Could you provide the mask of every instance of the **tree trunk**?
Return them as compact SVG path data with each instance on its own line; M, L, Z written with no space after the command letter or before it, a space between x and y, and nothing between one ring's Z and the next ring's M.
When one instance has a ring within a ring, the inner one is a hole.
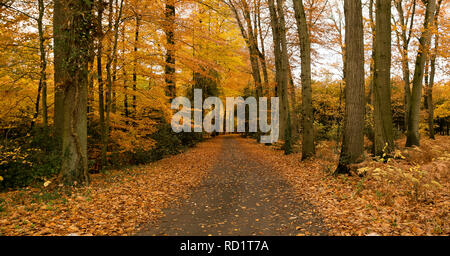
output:
M43 25L43 19L45 12L44 0L38 0L39 8L38 26L39 36L40 59L40 84L42 91L42 111L43 125L45 129L48 127L48 121L47 100L47 83L46 70L47 64L45 46L45 37Z
M86 113L87 107L88 65L91 52L91 42L92 4L88 1L64 0L56 0L54 11L54 39L58 49L55 53L55 76L59 87L63 93L64 117L62 136L62 153L61 176L64 183L69 184L77 184L89 181L88 174L87 147L87 117Z
M248 50L251 52L250 55L252 70L252 74L255 84L256 97L261 97L262 93L262 86L260 70L259 59L258 49L257 48L255 39L253 33L249 33L250 49L252 50Z
M88 122L90 122L92 118L92 115L94 107L94 82L95 70L94 63L95 55L93 59L91 56L91 58L88 65L89 73L88 95L88 104L87 108Z
M406 147L416 146L420 146L419 124L420 118L420 106L422 90L422 86L424 73L424 66L427 55L429 48L432 31L431 30L435 12L436 4L436 0L428 0L426 6L426 10L424 22L424 29L421 36L419 40L419 50L417 54L415 66L415 70L413 80L412 90L408 122L407 136Z
M112 71L113 69L112 78L112 92L111 107L111 111L112 113L116 113L117 109L117 96L116 91L117 73L117 64L118 66L117 59L117 55L114 59L113 64Z
M269 0L268 2L271 21L271 25L273 42L274 47L275 67L276 71L275 74L276 86L275 84L274 92L275 96L279 97L279 86L281 83L281 48L278 29L279 31L278 19L278 15L277 15L275 6L273 0ZM284 124L280 123L280 133L282 133L283 129L281 129Z
M165 79L166 87L166 94L170 100L175 98L176 96L175 68L175 59L174 55L175 49L175 42L174 38L175 26L175 0L166 0L165 13L166 20L165 31L166 39L167 43L166 48Z
M54 134L56 139L58 143L61 143L61 139L63 134L64 116L64 84L65 80L64 75L64 62L67 57L66 48L67 47L63 44L65 41L63 37L65 26L65 22L67 22L67 17L65 14L66 3L62 1L55 0L54 3L53 26L54 42L54 56L59 56L54 58Z
M253 31L251 19L249 6L247 5L246 1L242 1L244 8L243 7L244 18L246 22L247 28L248 37L247 37L250 55L251 64L252 68L252 74L254 79L256 92L256 97L261 97L262 93L262 87L260 71L259 60L259 52L257 44L257 39L254 31Z
M289 67L289 78L288 89L290 102L290 112L291 128L292 132L291 136L292 140L296 140L298 136L298 134L300 130L301 125L299 121L299 117L300 116L295 113L296 105L296 86L295 86L292 74L292 70L290 66Z
M245 29L240 17L238 11L233 3L234 2L230 2L231 7L235 15L235 18L237 22L241 32L241 34L245 41L249 52L249 57L252 71L252 75L256 90L257 96L261 95L262 91L260 71L258 59L259 59L259 52L258 52L256 39L254 34L250 17L250 13L248 5L243 1L243 13L244 19L246 23L247 30Z
M278 15L279 20L278 24L279 28L279 36L281 48L281 75L280 98L281 103L280 114L280 123L284 123L284 133L282 137L284 140L284 150L286 155L292 153L291 138L292 135L291 118L289 100L289 89L290 69L286 33L286 25L283 7L284 7L284 0L277 0L277 6L276 10ZM280 133L281 135L281 128Z
M135 18L136 20L135 34L134 47L133 76L132 74L133 80L133 85L132 90L133 88L132 105L133 112L132 115L135 119L136 118L137 112L137 99L136 95L137 87L137 74L138 58L137 56L139 39L140 19L141 19L139 15L137 13Z
M127 77L125 57L126 45L125 46L126 37L125 28L126 30L125 23L122 28L122 50L123 54L122 61L123 83L124 93L124 101L123 99L124 110L125 122L128 126L129 109L128 108L128 82Z
M311 52L310 37L304 8L302 0L293 0L295 15L300 43L301 57L301 71L302 93L302 123L303 129L302 152L302 160L312 157L315 153L314 136L314 131L313 124L314 120L313 116L312 99L311 74Z
M374 0L370 0L369 3L369 19L370 31L372 35L372 47L370 65L370 75L369 90L369 94L367 98L367 103L371 105L373 105L373 101L372 99L373 97L374 79L375 65L374 67L375 53L375 29L374 8Z
M43 25L43 19L45 11L45 8L43 0L38 0L38 17L37 21L39 38L40 62L40 76L37 95L35 106L35 112L33 116L33 119L31 123L31 129L33 129L39 115L39 111L41 96L42 92L42 109L43 125L46 130L48 125L47 102L47 90L46 69L47 61L46 63L45 41Z
M280 31L279 16L277 9L275 5L274 0L268 0L269 9L271 20L271 26L274 46L275 66L276 71L275 74L276 85L275 86L275 96L281 99L280 109L279 126L279 137L284 139L285 135L286 125L286 109L284 109L285 105L282 87L283 87L283 80L286 80L287 78L283 76L283 69L282 71L283 62Z
M390 73L391 61L391 0L377 0L376 5L375 45L374 74L373 92L374 96L374 154L380 156L387 154L393 151L394 147L391 99Z
M38 88L35 105L35 113L34 111L32 122L31 120L30 130L33 130L34 127L38 117L39 113L40 100L41 96L42 86L42 82L40 79L39 83Z
M122 17L123 7L124 0L120 0L120 4L118 7L118 1L116 0L116 8L119 12L115 23L114 32L114 39L113 56L112 77L112 87L111 112L116 114L117 104L116 86L117 76L117 69L118 63L117 50L118 46L119 32L120 28L119 28Z
M268 75L266 58L265 53L265 44L263 36L263 34L261 26L260 7L260 0L258 0L257 15L257 21L258 33L260 38L261 50L259 53L260 60L261 64L261 67L263 72L264 86L263 90L262 95L270 95L268 94L269 84L269 80Z
M436 63L436 59L438 52L439 42L438 21L442 0L439 0L436 9L436 13L434 19L434 24L435 28L434 29L435 33L434 38L434 50L431 55L430 60L430 67L429 84L427 90L428 115L429 138L435 139L434 122L434 116L433 91L434 81L435 77Z
M424 109L428 110L428 94L429 82L430 64L430 55L427 55L427 57L425 61L424 72L424 88L425 88L423 96L423 105Z
M372 47L370 63L370 71L369 92L367 97L366 102L371 108L366 108L366 111L370 111L369 115L365 116L373 116L374 94L374 79L375 67L374 63L375 57L375 42L376 38L375 35L375 31L374 4L374 0L369 0L369 13L370 31L372 34ZM365 122L365 126L367 137L371 141L372 145L371 151L375 153L375 143L374 139L375 137L374 130L374 126L372 120L369 120L369 122Z
M349 165L362 160L363 156L363 149L364 139L363 135L364 117L364 54L363 31L363 24L361 0L345 0L344 3L346 33L345 36L346 53L345 69L346 73L345 78L346 85L345 90L345 98L346 104L345 109L343 142L338 166L335 172L337 174L350 172Z
M107 136L105 132L106 131L105 114L105 106L104 87L102 62L103 48L103 30L102 23L103 19L104 5L103 0L98 0L97 3L98 12L97 21L97 71L98 89L99 111L99 118L101 138L101 145L102 143L101 152L101 170L105 167L107 163L106 154L106 149L104 145L106 145Z
M111 67L113 54L112 49L110 37L108 35L106 42L106 48L105 52L106 56L106 62L105 66L106 76L106 90L104 112L105 110L105 117L103 129L102 131L103 139L101 153L102 151L102 158L106 161L104 161L102 166L104 169L107 165L107 155L109 139L109 133L110 111L111 101L112 91L111 93L112 86L112 82ZM108 7L108 26L107 28L108 34L112 32L113 24L113 0L109 0Z
M410 22L411 20L409 31L407 27L407 20L405 20L403 8L402 4L402 0L398 0L395 6L399 15L400 24L402 29L402 34L398 37L401 37L402 45L400 51L402 57L401 61L403 78L404 84L404 109L405 113L404 122L405 129L407 131L410 106L411 95L410 82L410 75L408 54L409 44L411 37L413 23L415 14L416 6L416 0L414 0L413 4L411 17Z

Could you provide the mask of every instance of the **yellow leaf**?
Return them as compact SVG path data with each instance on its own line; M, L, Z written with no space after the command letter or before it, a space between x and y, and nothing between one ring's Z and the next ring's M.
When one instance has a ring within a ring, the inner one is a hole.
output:
M46 187L50 185L51 183L51 181L47 181L44 183L44 187Z

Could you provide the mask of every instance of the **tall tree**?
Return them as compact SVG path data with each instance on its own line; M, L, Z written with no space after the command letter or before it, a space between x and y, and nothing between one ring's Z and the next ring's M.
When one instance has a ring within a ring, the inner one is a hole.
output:
M88 104L87 111L88 119L88 123L91 122L92 118L92 115L94 111L94 99L95 95L94 88L94 81L96 74L95 69L96 71L96 67L94 66L95 56L96 55L92 55L90 59L88 69L89 67L89 76L88 95Z
M123 87L124 93L123 91L124 96L123 103L123 108L125 119L126 117L125 123L128 124L129 113L128 94L128 77L127 73L125 57L123 57L122 62L123 82ZM125 54L126 48L126 43L125 45L126 39L126 29L125 22L122 27L122 54L126 55Z
M165 68L166 95L171 99L176 97L175 67L175 22L175 0L166 0L165 11L165 22L164 29L166 37L166 60L164 70Z
M374 14L375 16L374 6L375 0L369 0L369 24L371 36L371 46L372 48L370 61L369 84L369 90L368 94L366 98L366 104L370 107L366 108L367 113L366 116L373 116L374 92L374 79L375 67L374 63L375 57L375 43L376 39L375 34L375 19ZM372 143L372 152L374 152L375 144L375 140L374 142L375 137L374 126L372 120L365 123L365 131L368 138Z
M103 0L96 0L97 14L96 30L97 44L97 72L98 90L99 112L99 116L101 140L102 144L101 151L101 168L105 167L107 163L106 154L107 154L106 150L107 138L106 132L105 111L105 102L104 89L103 70L102 62L103 52L103 40L104 36L103 27L103 14L106 4Z
M252 70L252 74L255 85L256 93L257 96L261 96L262 92L262 88L260 70L259 59L260 59L257 40L257 30L252 27L252 23L251 19L250 8L246 0L241 0L242 9L243 17L245 21L246 29L244 27L243 23L240 19L239 15L236 9L233 4L232 4L236 17L238 20L238 24L241 30L241 32L245 40L248 47L250 57L250 61Z
M280 99L281 103L280 114L280 121L285 124L283 128L280 127L280 135L284 140L284 146L283 146L285 154L289 154L292 153L291 139L292 139L291 115L290 111L289 98L290 68L288 51L287 38L286 23L284 11L284 0L276 0L276 10L279 21L277 22L279 28L278 30L281 49L281 65L280 69L281 73L281 84L279 85L280 91Z
M315 151L314 139L313 116L312 98L311 75L311 48L310 37L303 2L302 0L293 0L295 15L300 43L301 57L301 72L302 94L302 125L303 129L302 150L302 159L306 159L314 155Z
M434 36L434 49L430 57L430 69L429 82L427 88L426 87L427 93L426 92L427 97L426 99L428 110L428 122L429 136L431 139L435 139L434 122L434 116L433 91L434 81L435 77L436 65L436 58L438 53L439 41L439 33L438 29L439 25L439 18L440 8L443 0L439 0L438 2L434 19L434 28L435 33Z
M407 136L406 147L419 146L420 144L419 124L420 118L420 105L422 94L422 87L424 72L424 66L427 55L429 50L431 37L432 33L431 29L433 25L434 18L436 5L436 0L423 0L426 5L426 9L424 23L423 31L421 36L419 40L419 49L417 55L415 64L415 68L412 86L412 91L409 111L407 132Z
M44 0L38 0L39 11L38 22L39 41L40 57L40 76L39 83L42 90L42 111L43 123L45 129L48 125L48 119L47 96L47 77L46 73L47 63L45 45L45 33L43 23L45 12L46 7L45 6Z
M288 89L289 81L289 60L287 50L286 30L283 7L283 1L277 0L276 6L274 0L268 0L274 46L275 64L276 74L275 76L276 80L275 95L280 98L279 131L280 138L284 139L284 147L285 154L289 154L292 152L291 143L291 133L292 131L290 123L290 111L288 97L289 93Z
M374 54L375 59L373 60L374 64L373 91L374 119L374 153L380 156L393 150L394 146L392 117L391 100L390 71L391 63L391 0L377 0L376 3L375 42Z
M91 50L92 1L63 0L55 0L54 5L54 42L58 49L55 53L55 81L62 92L64 109L63 108L62 152L61 175L63 181L67 184L75 184L89 181L88 173L87 144L87 116L86 114L87 106L88 66Z
M63 37L62 35L65 33L64 28L64 22L67 22L67 18L65 14L64 6L61 1L56 1L56 0L52 3L54 4L53 17L54 51L54 110L54 135L60 144L63 133L64 117L64 90L63 86L65 81L64 74L64 58L59 56L65 56L65 49L64 40L57 39Z
M46 129L48 125L48 119L47 96L47 76L46 72L47 64L47 59L46 57L47 53L45 47L45 40L46 42L43 20L44 22L45 8L46 10L44 0L38 0L38 18L36 19L37 23L39 37L40 69L40 75L39 80L38 91L35 106L35 111L31 125L31 128L33 128L38 117L40 111L41 97L42 95L42 111L43 125Z
M256 30L259 36L260 40L261 49L258 53L260 58L261 66L263 72L264 86L263 95L265 95L264 91L268 90L269 88L269 78L267 68L266 56L265 49L265 41L264 39L263 32L261 24L261 0L257 0L256 13L256 18L257 30Z
M416 8L417 0L413 0L411 4L412 5L411 10L412 8L411 14L409 18L409 29L408 26L408 17L404 13L403 0L395 0L395 7L397 11L400 24L401 32L396 31L397 39L399 47L399 51L401 54L401 61L402 71L404 86L404 108L405 112L404 123L405 128L407 130L410 105L411 95L410 81L409 58L408 59L409 46L412 36L413 27Z
M138 58L137 53L138 55L140 25L141 21L141 19L140 15L136 13L135 16L135 31L134 46L133 53L134 57L133 64L133 72L132 76L133 82L132 88L133 90L132 105L133 113L133 117L136 117L137 113L137 99L136 95L137 87L137 76ZM169 88L170 95L174 97L173 91ZM171 88L172 84L168 87ZM171 74L172 77L175 74Z
M363 135L364 117L364 53L362 9L361 0L344 0L345 24L345 56L345 84L345 100L346 104L345 108L344 129L343 139L338 167L335 172L336 174L349 173L350 170L349 165L362 160L363 154L363 147L364 139Z
M114 35L108 37L106 54L107 59L105 67L106 71L106 80L107 84L105 102L105 112L104 123L102 127L103 130L101 132L103 140L102 147L102 160L103 168L106 164L106 156L108 148L109 138L110 117L112 102L113 76L115 71L112 71L112 65L116 58L119 32L119 26L121 18L122 12L123 0L121 2L118 10L116 19L113 19L114 14L113 7L113 0L109 0L108 28L108 32Z
M275 92L275 96L279 97L280 95L280 90L279 88L281 84L281 47L279 35L279 31L278 16L276 10L275 5L273 0L268 0L268 4L269 8L271 24L272 36L274 48L275 66L275 78L276 82L275 89L274 94ZM280 133L284 132L283 131L282 127L285 125L283 124L280 119Z

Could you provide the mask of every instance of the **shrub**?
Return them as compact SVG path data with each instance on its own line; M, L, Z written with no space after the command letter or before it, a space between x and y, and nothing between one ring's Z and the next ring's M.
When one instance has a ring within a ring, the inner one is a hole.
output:
M187 148L192 147L204 139L203 138L202 133L174 133L169 123L158 124L156 131L147 138L145 139L150 141L154 144L151 148L147 147L136 147L132 150L128 150L124 152L116 152L110 155L110 164L115 167L144 164L162 159L165 156L178 154Z
M60 164L59 153L57 142L46 133L39 129L36 129L33 136L27 136L23 138L19 138L11 142L6 143L4 140L0 148L0 175L3 179L0 183L0 190L13 187L22 187L27 186L36 181L53 176L58 173Z
M59 147L56 140L42 129L36 128L31 135L17 137L12 140L5 141L0 142L0 190L4 190L8 188L15 188L28 186L38 181L42 181L58 174L61 164ZM164 156L177 154L201 141L203 137L203 133L174 133L170 125L165 122L156 126L156 132L139 137L139 142L131 142L129 147L124 149L117 146L121 143L120 139L124 137L117 134L110 137L110 149L114 150L108 155L109 167L118 168L126 166L144 164L162 159ZM95 136L97 131L96 126L91 125L90 129L94 136L90 136L88 145L89 145L90 168L92 172L98 171L98 166L100 150L99 136Z
M342 126L340 129L338 124L336 123L331 124L333 125L325 125L316 121L314 124L315 137L317 141L330 140L337 140L339 137L339 132L342 132Z

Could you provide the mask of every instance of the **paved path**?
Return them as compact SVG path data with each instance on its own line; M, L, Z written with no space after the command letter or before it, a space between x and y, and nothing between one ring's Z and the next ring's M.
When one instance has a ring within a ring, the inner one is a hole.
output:
M155 223L151 223L136 234L139 235L254 235L296 235L300 234L313 235L325 235L326 231L319 217L314 214L313 208L308 202L297 200L291 186L279 176L270 164L262 164L252 159L242 146L242 143L252 143L238 139L235 135L217 137L217 144L221 147L222 155L215 164L209 175L200 186L195 189L187 200L176 206L163 210L166 216L160 219Z

